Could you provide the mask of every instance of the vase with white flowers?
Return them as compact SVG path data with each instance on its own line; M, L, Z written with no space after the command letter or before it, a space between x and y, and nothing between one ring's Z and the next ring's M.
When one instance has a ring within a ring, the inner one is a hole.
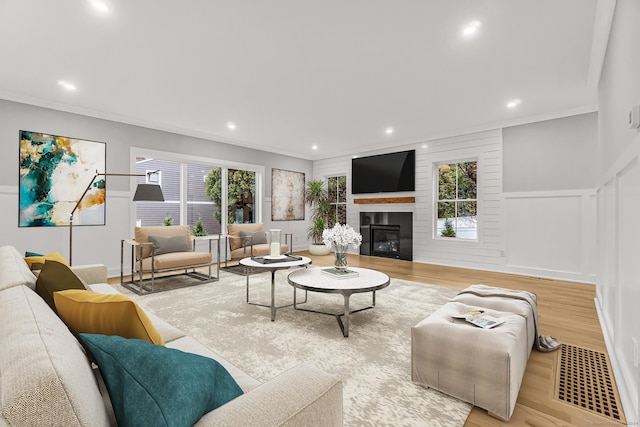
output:
M334 227L330 229L325 229L322 234L324 244L329 248L333 248L335 255L334 267L338 270L347 270L347 251L350 246L357 248L361 245L362 240L362 236L350 226L346 224L344 225L336 223Z

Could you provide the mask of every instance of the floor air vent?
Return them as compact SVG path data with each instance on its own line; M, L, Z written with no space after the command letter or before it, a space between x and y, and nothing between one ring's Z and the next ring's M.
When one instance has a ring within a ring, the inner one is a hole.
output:
M559 400L616 420L621 420L621 416L617 397L617 393L613 383L611 371L605 353L570 345L563 344L559 361L558 377L556 383L556 396Z

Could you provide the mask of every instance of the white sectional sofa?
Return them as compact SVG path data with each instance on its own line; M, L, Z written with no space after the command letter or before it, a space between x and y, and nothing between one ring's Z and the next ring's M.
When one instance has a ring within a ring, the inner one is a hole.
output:
M110 402L101 387L80 343L42 298L34 292L36 279L18 251L13 246L2 246L0 253L0 425L23 426L103 426L115 425L115 418L109 412ZM242 371L213 351L152 314L147 313L168 347L213 358L225 367L245 393L241 396L206 414L197 422L196 426L342 426L342 384L340 379L308 364L302 364L262 384ZM118 292L106 282L106 267L101 265L74 267L76 274L84 280L90 290L106 293Z

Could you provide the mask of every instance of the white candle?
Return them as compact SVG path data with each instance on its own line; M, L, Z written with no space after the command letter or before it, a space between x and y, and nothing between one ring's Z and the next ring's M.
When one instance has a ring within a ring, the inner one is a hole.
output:
M280 256L280 243L278 242L272 242L270 245L270 256L272 257L276 257Z

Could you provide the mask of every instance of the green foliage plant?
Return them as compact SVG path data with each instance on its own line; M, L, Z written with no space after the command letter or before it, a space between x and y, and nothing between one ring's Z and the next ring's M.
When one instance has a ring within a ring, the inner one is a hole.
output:
M441 237L447 237L454 238L456 237L456 233L452 225L450 218L446 218L444 224L445 228L441 233Z
M192 235L197 236L207 236L208 234L205 229L202 221L200 213L198 213L197 218L197 220L192 230Z
M251 171L228 169L227 193L228 211L228 223L235 223L235 212L238 208L243 210L243 218L249 219L253 210L253 203L255 191L255 172ZM215 168L210 170L205 179L205 190L207 195L215 204L214 218L220 223L222 219L221 212L222 188L222 168Z
M457 205L460 205L460 200L471 199L477 199L477 161L446 164L442 164L438 166L438 172L439 176L438 181L438 212L439 218L451 218L456 216ZM473 216L477 216L477 205L474 201L469 203L465 203L464 208L468 215Z
M164 219L163 220L163 225L166 226L171 226L173 223L173 219L170 213L168 211Z
M322 245L323 243L322 235L323 231L327 228L326 221L322 218L318 217L316 218L312 218L312 224L307 230L307 237L312 240L312 244L317 245Z
M328 224L328 218L331 211L331 204L328 198L328 191L324 179L309 180L306 185L304 198L306 203L312 208L312 224L307 230L307 237L312 240L312 244L322 244L322 233Z

